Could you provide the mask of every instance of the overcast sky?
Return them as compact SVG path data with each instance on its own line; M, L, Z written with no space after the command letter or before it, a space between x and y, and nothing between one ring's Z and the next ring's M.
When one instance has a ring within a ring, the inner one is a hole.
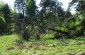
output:
M63 8L66 10L68 6L68 5L71 0L58 0L63 3ZM13 8L14 6L14 1L16 0L0 0L1 1L6 2L4 3L8 3L9 6ZM37 2L38 5L40 1L40 0L35 1ZM74 11L75 10L72 10L72 14Z

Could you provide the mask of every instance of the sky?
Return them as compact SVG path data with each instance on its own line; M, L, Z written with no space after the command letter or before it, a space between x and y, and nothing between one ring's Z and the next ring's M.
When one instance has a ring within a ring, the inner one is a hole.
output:
M0 0L1 1L5 2L3 3L8 3L8 4L12 9L14 6L14 1L16 0ZM68 5L71 0L58 0L63 3L63 8L66 10L68 6ZM39 4L40 0L38 0L36 1L37 5ZM73 13L74 13L74 9L70 11L72 12Z
M8 3L9 6L13 8L14 6L14 1L16 0L0 0L1 1L5 2L3 3Z

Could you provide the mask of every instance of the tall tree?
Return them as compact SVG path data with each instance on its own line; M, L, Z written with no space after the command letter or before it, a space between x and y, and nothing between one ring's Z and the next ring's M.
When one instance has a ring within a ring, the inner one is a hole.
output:
M34 0L27 0L26 5L26 14L28 18L27 17L28 21L28 24L31 23L35 24L36 20L36 16L35 18L36 14L37 8L36 4Z
M18 16L14 18L16 18L15 21L15 29L17 33L21 35L21 38L25 39L23 40L28 40L29 36L26 34L25 36L25 31L27 33L26 27L25 23L26 24L25 20L25 16L26 12L25 14L26 8L26 0L15 0L15 4L14 5L16 6L14 6L16 10L17 11L18 11L17 15L15 16ZM27 35L27 36L26 37L26 35ZM27 39L27 37L28 37L28 38Z
M81 16L82 19L80 20L82 20L80 24L81 28L82 29L80 29L78 34L83 35L84 33L85 27L84 22L85 24L85 1L83 0L72 0L69 5L69 9L72 9L70 8L74 6L72 5L76 5L76 15L78 15L80 19Z
M10 14L11 16L11 11L8 5L9 4L4 4L4 6L2 8L3 16L7 26L6 28L6 32L10 32L11 26L11 18Z
M31 16L29 17L35 16L35 12L37 7L35 1L33 0L27 0L26 5L27 11L27 15Z
M60 24L60 22L63 22L61 21L59 22L59 20L58 19L64 20L64 14L65 13L62 7L61 7L62 6L62 3L59 2L58 0L41 0L41 6L42 6L42 10L41 10L41 21L43 25L43 23L47 23L49 25L49 27L51 27L54 28L57 24ZM56 23L57 23L57 24Z

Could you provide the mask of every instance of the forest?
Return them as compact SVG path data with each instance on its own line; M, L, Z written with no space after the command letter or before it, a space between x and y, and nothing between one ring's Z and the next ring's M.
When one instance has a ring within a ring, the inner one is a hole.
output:
M85 1L83 0L71 0L69 4L67 9L66 10L62 7L63 5L63 3L58 0L41 0L39 4L40 5L36 5L36 0L15 0L14 4L14 8L12 8L7 4L3 2L0 1L0 46L0 55L85 55L85 15ZM71 11L73 9L74 9L75 9L75 13L73 15Z

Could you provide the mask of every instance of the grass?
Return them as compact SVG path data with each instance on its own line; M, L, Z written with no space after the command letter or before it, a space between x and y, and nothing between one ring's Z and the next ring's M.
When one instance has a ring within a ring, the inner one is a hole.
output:
M81 37L74 39L64 39L66 40L58 39L60 40L54 39L48 39L48 37L52 37L52 35L44 35L44 37L40 40L32 40L32 39L29 41L28 42L23 40L19 40L17 35L13 34L15 35L0 36L0 55L63 55L74 54L80 52L85 52L85 37ZM17 42L19 43L21 44L17 44Z

